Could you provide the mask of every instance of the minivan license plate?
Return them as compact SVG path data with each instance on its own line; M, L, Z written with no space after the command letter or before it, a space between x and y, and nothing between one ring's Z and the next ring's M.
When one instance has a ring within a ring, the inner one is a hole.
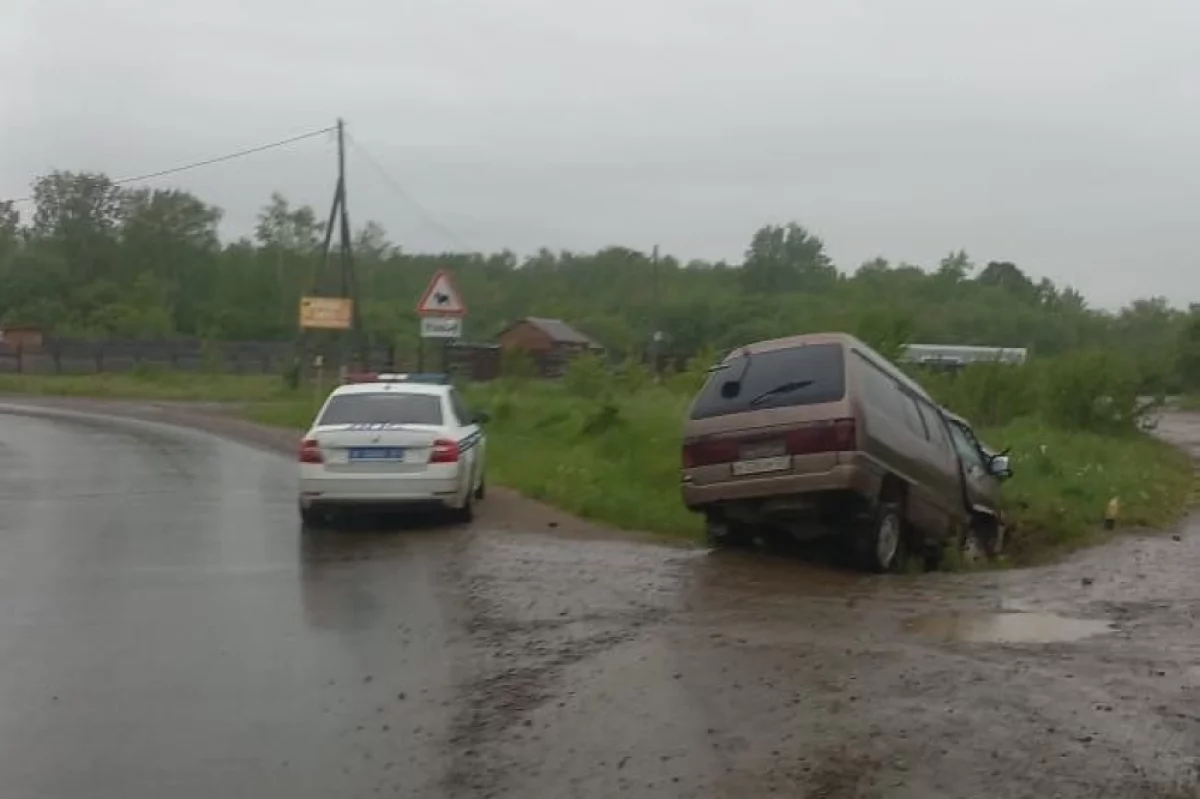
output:
M732 464L732 473L737 476L760 474L770 472L788 470L791 465L791 459L788 455L737 461Z
M741 461L754 461L786 455L786 449L784 441L775 441L759 441L743 444L740 449Z

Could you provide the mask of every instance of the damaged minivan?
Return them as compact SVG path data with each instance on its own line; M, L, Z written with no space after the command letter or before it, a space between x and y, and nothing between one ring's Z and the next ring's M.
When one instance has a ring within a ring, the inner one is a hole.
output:
M705 516L708 541L714 547L749 545L761 536L784 534L800 540L832 535L844 538L862 567L879 573L898 569L907 550L924 558L942 552L948 542L960 547L967 558L998 554L1003 545L1005 525L999 502L1000 482L1009 476L1008 456L983 448L967 422L940 407L920 385L863 342L845 333L826 333L762 341L734 350L714 367L689 408L684 427L682 461L682 495L686 507Z

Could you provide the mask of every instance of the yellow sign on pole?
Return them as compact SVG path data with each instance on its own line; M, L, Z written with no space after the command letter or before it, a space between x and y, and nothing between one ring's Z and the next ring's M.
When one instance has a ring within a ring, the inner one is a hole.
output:
M348 298L324 297L307 296L301 298L299 309L299 324L302 329L317 329L346 330L352 327L352 300Z

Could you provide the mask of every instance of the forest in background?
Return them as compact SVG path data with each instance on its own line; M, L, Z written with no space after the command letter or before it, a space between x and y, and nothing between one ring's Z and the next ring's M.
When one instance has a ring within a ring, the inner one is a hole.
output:
M1041 356L1095 348L1128 356L1149 383L1171 389L1200 386L1200 305L1176 310L1161 296L1135 299L1117 313L1090 308L1079 291L1025 273L1017 264L1002 260L977 261L961 250L951 251L936 265L892 263L880 257L846 271L832 263L819 236L798 224L767 225L752 234L742 263L690 261L614 246L592 253L542 251L523 259L510 252L414 254L390 242L380 224L366 221L354 234L354 253L365 326L373 339L415 348L417 325L414 305L434 269L451 268L470 310L466 332L471 340L487 340L512 319L528 315L561 317L593 336L617 356L642 353L656 329L665 333L665 351L682 357L773 336L829 329L850 330L887 351L907 342L1024 346ZM0 204L0 324L35 324L52 335L78 337L193 337L230 340L290 339L295 335L298 298L311 288L322 259L323 214L274 193L263 207L253 236L223 243L217 232L223 211L184 190L119 186L104 174L56 171L34 181L29 205Z

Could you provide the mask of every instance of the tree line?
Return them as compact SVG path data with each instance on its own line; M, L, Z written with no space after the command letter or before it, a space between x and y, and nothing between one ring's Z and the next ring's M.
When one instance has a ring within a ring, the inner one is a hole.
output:
M354 232L353 249L365 327L373 339L413 348L417 335L416 301L435 268L451 268L470 308L466 337L486 340L512 319L532 314L564 318L599 340L616 355L641 354L659 329L667 352L683 355L796 332L847 329L886 349L908 341L1027 347L1040 356L1096 347L1128 355L1146 374L1200 384L1200 307L1175 309L1162 297L1134 299L1117 313L1091 308L1076 289L1033 277L1009 260L976 261L963 250L951 251L937 264L924 266L875 258L850 271L833 264L820 237L798 224L766 225L753 234L741 264L678 259L616 246L589 253L540 251L523 259L511 252L422 254L405 252L373 221ZM274 193L260 211L253 236L223 242L217 232L223 211L184 190L122 187L99 173L55 171L33 181L30 209L0 202L0 323L36 325L54 335L80 337L193 337L234 340L284 340L295 336L298 299L310 289L323 257L324 220L311 208Z

